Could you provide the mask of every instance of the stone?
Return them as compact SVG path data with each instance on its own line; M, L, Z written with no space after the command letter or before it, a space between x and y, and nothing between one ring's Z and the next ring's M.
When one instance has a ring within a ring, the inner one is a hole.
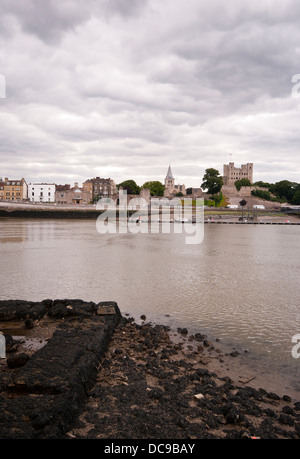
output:
M17 353L19 354L14 354L8 357L7 360L7 365L10 369L17 368L21 367L25 365L29 359L29 356L25 353Z
M97 315L112 315L116 314L116 311L114 307L112 306L99 306L97 310Z
M199 394L195 394L194 397L195 399L200 400L204 398L204 395L200 393Z

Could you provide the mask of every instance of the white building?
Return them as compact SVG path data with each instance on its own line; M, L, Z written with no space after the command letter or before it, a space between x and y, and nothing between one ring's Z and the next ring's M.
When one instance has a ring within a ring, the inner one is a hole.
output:
M55 202L55 192L56 188L55 184L39 183L35 183L31 184L28 184L28 197L29 201L34 202Z

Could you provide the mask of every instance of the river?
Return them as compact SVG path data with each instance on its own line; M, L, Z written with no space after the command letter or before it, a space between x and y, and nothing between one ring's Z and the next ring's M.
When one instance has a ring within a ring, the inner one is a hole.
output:
M179 327L187 327L190 333L206 333L212 341L218 337L225 348L238 350L241 355L241 363L245 361L261 385L265 384L276 392L300 395L300 359L297 353L292 354L292 337L300 333L300 261L299 226L279 225L204 225L204 238L201 244L186 244L184 235L171 233L123 234L98 234L95 221L3 218L0 221L1 286L0 299L22 299L36 301L48 298L77 298L96 302L110 300L117 302L123 314L128 314L138 321L143 313L148 321L168 325L175 330Z

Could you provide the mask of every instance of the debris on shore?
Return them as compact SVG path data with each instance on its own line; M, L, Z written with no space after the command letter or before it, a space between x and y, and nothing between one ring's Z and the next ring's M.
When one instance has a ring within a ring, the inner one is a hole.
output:
M179 339L172 339L169 327L145 322L146 316L140 316L143 322L139 324L132 318L123 317L115 301L97 303L66 299L62 300L45 300L36 303L16 300L0 301L0 328L6 339L7 359L0 359L0 438L131 439L230 439L253 438L272 439L300 439L300 402L294 400L288 395L280 396L263 388L257 389L248 385L253 378L236 381L216 370L211 364L213 360L230 362L239 358L238 354L225 354L219 346L215 347L207 337L199 332L191 336L185 328L178 330ZM28 341L36 344L29 350Z
M293 402L288 395L282 397L262 389L258 390L244 384L237 384L228 377L223 377L209 370L208 357L203 347L190 348L182 343L176 343L171 340L168 327L146 323L139 325L133 321L122 319L110 343L108 351L102 362L95 386L90 392L85 408L78 419L74 428L69 433L73 438L124 439L221 439L259 438L266 439L281 438L291 439L300 438L300 402ZM219 355L220 349L213 350Z

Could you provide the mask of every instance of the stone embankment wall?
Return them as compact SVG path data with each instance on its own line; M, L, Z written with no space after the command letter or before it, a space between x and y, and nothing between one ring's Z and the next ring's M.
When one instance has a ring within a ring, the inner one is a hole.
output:
M88 390L92 387L95 382L99 367L99 363L107 350L110 339L122 317L117 304L113 302L101 302L97 304L80 300L45 300L41 302L11 301L0 301L0 328L6 337L7 347L7 361L17 342L12 337L4 332L10 322L14 326L18 322L28 327L31 322L33 327L38 323L46 319L51 322L57 322L57 326L52 336L44 346L33 353L22 367L16 368L2 368L0 388L0 439L17 438L27 439L42 438L60 438L70 427L74 418L79 412L86 400Z
M282 205L278 202L274 202L268 201L252 196L251 191L254 190L259 190L266 191L266 188L258 187L249 187L243 186L238 192L234 185L224 185L222 188L223 195L227 197L230 204L233 205L238 205L241 200L244 199L247 201L247 207L249 206L251 208L255 205L264 205L266 209L271 209L278 206Z

